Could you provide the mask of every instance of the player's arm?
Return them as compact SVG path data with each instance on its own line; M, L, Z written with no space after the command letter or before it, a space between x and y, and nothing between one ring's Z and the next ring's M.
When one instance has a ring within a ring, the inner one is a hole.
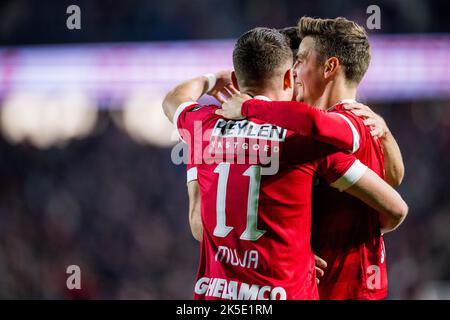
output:
M330 144L339 149L355 152L359 145L359 136L351 123L340 115L319 110L304 103L293 101L265 101L251 98L250 96L244 94L240 94L232 97L222 105L222 110L217 110L216 113L226 118L235 120L250 117L274 124L287 129L304 136L308 136L325 143Z
M180 84L168 92L162 104L163 110L168 119L178 127L179 126L180 116L189 105L196 105L196 101L203 95L207 93L214 97L220 101L224 101L224 97L228 97L237 92L227 88L231 83L231 71L220 71L213 74L209 74L191 79ZM203 231L201 219L199 186L197 182L196 172L197 168L188 164L187 180L187 184L189 200L189 222L192 234L196 240L201 241ZM186 126L188 121L182 116L181 127ZM194 159L192 153L194 149L190 148L190 160Z
M346 105L346 109L350 110L355 114L363 118L365 124L371 127L371 135L380 139L380 140L384 156L385 164L385 179L392 187L398 187L401 183L403 179L405 170L401 152L399 147L394 137L388 127L384 119L379 115L374 112L368 107L358 103Z
M187 164L187 185L189 201L189 223L192 235L196 240L200 241L202 240L203 230L201 218L201 200L199 186L197 178L197 167L191 164Z
M197 241L201 241L202 239L203 230L201 218L201 206L200 208L201 202L200 197L199 186L197 180L192 180L187 182L188 195L189 199L189 222L191 230L193 236Z
M394 187L398 187L401 183L403 179L405 170L403 161L400 149L394 137L389 130L384 137L380 138L382 149L383 149L385 165L385 179L390 185Z
M374 209L379 212L379 220L382 233L392 231L398 227L404 220L408 212L408 206L399 194L395 190L373 171L356 159L352 164L340 178L331 183L332 186L348 193L356 197ZM330 157L332 163L340 165L345 163L345 158L351 156L341 153L337 153ZM336 158L344 159L343 161L336 162Z
M379 212L379 220L382 233L393 231L401 224L406 217L408 212L408 206L399 194L373 171L368 169L360 179L353 185L347 189L345 191L361 200Z
M207 93L215 97L220 101L224 101L220 94L227 96L228 92L226 87L231 84L231 71L221 71L197 77L183 82L168 92L162 104L163 110L168 119L172 122L179 106L187 102L195 102L202 96Z

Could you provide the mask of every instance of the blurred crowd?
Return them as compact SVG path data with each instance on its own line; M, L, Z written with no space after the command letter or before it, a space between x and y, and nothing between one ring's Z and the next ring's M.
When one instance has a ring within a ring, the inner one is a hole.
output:
M170 151L135 143L123 132L116 128L108 118L108 112L103 112L99 130L89 139L71 142L68 146L46 150L38 150L26 145L13 146L4 141L0 142L0 298L104 298L108 299L141 298L149 299L190 297L198 257L197 244L190 237L187 216L187 198L185 188L185 169L171 164ZM78 265L81 269L82 290L67 291L66 286L66 270L69 265Z
M96 42L198 39L236 38L245 31L257 26L265 26L278 28L296 24L299 18L304 15L333 18L342 15L364 25L369 15L365 12L369 6L375 4L379 6L381 11L381 29L373 32L392 33L425 33L450 32L450 21L447 16L450 11L450 2L443 0L358 0L337 0L309 1L287 0L169 0L165 1L143 0L118 1L114 0L2 0L0 4L0 44L7 45L34 43ZM66 28L67 7L74 4L81 8L81 30L71 31Z
M97 129L90 137L46 150L40 150L26 144L12 146L2 138L0 142L0 298L39 299L85 298L94 299L191 299L199 254L199 245L190 235L187 216L187 201L184 166L171 164L170 148L159 148L136 143L125 133L115 126L108 111L101 111ZM450 101L374 105L374 109L383 115L397 138L403 153L406 169L405 179L399 190L410 206L410 213L404 224L396 231L385 236L391 299L450 298L450 199L447 194L450 168ZM68 265L78 265L81 269L81 290L67 290L66 285Z

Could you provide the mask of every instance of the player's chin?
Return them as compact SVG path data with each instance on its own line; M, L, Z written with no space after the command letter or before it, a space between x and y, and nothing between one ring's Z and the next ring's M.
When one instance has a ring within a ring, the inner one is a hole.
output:
M295 100L298 102L304 102L304 95L301 93L296 93L298 94L294 95Z
M294 100L295 100L299 102L303 102L304 101L303 86L299 84L296 84L294 88L294 96L293 94Z

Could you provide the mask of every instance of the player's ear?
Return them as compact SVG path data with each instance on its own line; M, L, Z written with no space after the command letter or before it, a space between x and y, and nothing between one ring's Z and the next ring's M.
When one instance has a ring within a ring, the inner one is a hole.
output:
M340 63L338 58L336 57L331 57L327 59L324 64L324 78L327 79L334 77L337 73L340 68Z
M232 71L231 76L233 86L239 91L240 90L239 87L237 79L235 72L236 71Z
M285 72L283 82L283 89L293 88L294 79L293 78L293 72L292 68L290 68Z

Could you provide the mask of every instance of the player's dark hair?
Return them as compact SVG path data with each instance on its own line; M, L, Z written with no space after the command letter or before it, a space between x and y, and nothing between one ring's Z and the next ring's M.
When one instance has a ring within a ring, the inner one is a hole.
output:
M318 54L322 62L331 57L336 57L344 68L347 81L359 84L367 70L371 59L370 46L367 34L364 28L354 22L341 17L333 19L323 19L307 17L302 17L299 21L298 25L300 39L309 36L315 40L315 49Z
M290 43L290 47L292 51L294 58L297 54L297 53L301 40L301 39L299 35L299 31L297 26L293 26L291 27L287 27L280 29L277 30L284 35L288 38L289 38Z
M251 30L243 34L236 42L233 53L233 64L240 86L259 86L263 84L279 74L279 73L287 71L280 68L288 61L290 62L293 58L290 46L289 39L278 31L274 29L258 27Z

